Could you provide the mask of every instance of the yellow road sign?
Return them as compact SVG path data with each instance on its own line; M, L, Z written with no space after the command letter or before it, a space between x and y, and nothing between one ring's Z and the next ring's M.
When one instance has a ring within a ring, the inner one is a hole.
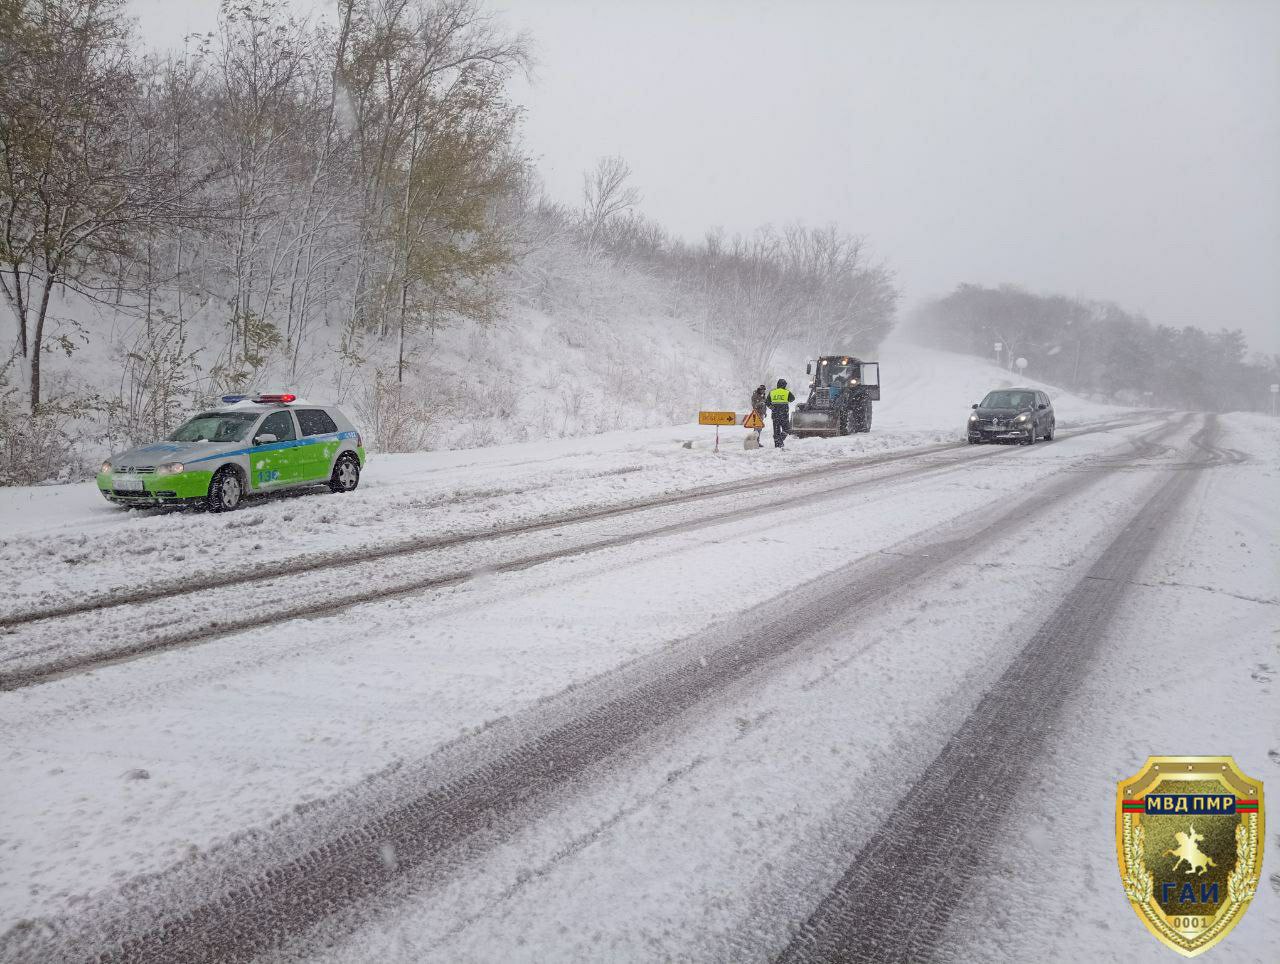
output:
M730 411L699 411L699 424L706 425L726 425L731 426L737 424L737 417L736 412Z
M753 411L744 418L743 426L749 429L762 429L764 425L763 418L757 412Z

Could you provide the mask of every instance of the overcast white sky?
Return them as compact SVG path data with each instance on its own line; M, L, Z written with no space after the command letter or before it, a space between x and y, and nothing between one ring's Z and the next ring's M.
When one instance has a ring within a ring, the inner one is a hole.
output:
M743 0L491 0L493 8L535 40L539 62L532 84L517 83L516 98L527 106L525 138L554 197L576 202L583 172L600 154L621 153L632 164L645 212L680 234L695 238L711 225L744 232L764 223L833 222L864 236L898 276L908 304L964 283L1020 283L1033 289L1115 300L1161 323L1243 328L1255 349L1280 353L1280 3L1269 0L1165 0L1153 1L920 0L760 3ZM185 31L212 29L218 0L130 0L145 37L153 44L175 44ZM294 0L300 10L328 11L330 0Z

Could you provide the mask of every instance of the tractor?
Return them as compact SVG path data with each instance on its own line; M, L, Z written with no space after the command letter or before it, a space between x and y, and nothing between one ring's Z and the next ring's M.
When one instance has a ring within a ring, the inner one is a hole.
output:
M879 362L865 362L853 356L823 356L806 364L806 374L811 375L809 398L798 405L791 419L791 433L797 437L846 435L856 432L869 432L872 424L872 402L880 400Z

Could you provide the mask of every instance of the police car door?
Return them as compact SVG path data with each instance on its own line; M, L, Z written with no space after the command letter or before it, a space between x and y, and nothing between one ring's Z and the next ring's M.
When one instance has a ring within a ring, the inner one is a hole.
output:
M253 448L250 453L250 469L252 485L255 490L268 489L298 481L302 478L299 449L296 443L297 434L292 413L287 410L273 412L265 418L255 434ZM258 440L268 435L276 436L274 441Z
M338 427L328 413L320 409L293 409L299 425L303 443L298 450L305 461L305 477L312 481L327 480L330 476L334 459L339 447L337 439Z

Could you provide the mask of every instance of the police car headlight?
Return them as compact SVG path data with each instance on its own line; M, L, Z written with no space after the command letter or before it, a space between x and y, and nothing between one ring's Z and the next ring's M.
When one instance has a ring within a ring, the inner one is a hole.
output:
M100 473L109 473L111 470L111 465L110 461L104 461L101 466Z
M184 470L184 464L175 462L173 463L167 463L159 465L155 473L162 476L182 473Z

